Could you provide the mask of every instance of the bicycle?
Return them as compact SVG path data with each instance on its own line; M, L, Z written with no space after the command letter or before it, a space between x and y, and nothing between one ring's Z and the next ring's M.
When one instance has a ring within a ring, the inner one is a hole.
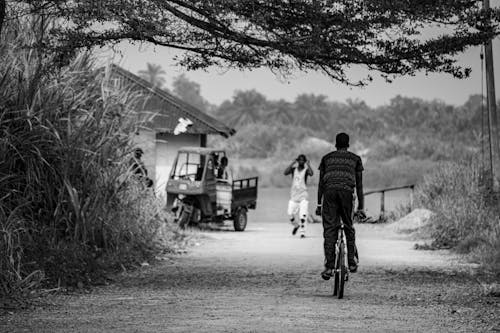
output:
M335 246L335 263L333 271L334 275L334 289L333 296L336 296L340 299L342 299L344 295L345 282L347 282L349 277L348 258L347 242L346 237L344 230L344 223L341 218L341 223L340 227L338 231L338 235L337 240ZM366 219L366 216L361 212L357 212L353 214L353 220L359 220ZM357 263L359 261L357 248L355 245L354 252L354 257Z

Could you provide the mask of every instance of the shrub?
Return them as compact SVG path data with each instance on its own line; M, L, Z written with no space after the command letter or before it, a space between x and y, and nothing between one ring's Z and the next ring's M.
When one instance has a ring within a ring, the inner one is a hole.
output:
M414 160L405 156L403 156L383 161L379 161L371 159L370 158L364 166L365 169L363 177L363 181L365 189L383 188L388 187L414 184L419 183L422 179L424 174L432 171L438 163L427 160Z
M132 150L130 138L139 125L134 108L135 96L128 91L107 89L108 76L105 71L95 70L92 59L87 55L81 55L73 59L69 65L61 69L51 67L54 60L50 54L42 54L33 49L34 38L26 21L16 25L10 24L0 47L0 154L3 158L0 162L0 295L9 295L35 287L37 283L71 285L93 281L101 276L102 271L129 262L137 262L152 255L157 248L156 234L164 219L160 204L149 190L132 177L128 169L128 154Z
M460 163L452 162L442 163L432 173L425 177L423 182L417 187L415 199L417 204L431 210L435 213L431 219L428 230L434 241L434 246L445 248L453 248L460 252L469 253L490 269L500 272L500 247L499 208L490 204L491 196L480 185L480 167L477 162L478 158L468 158Z
M232 137L228 139L223 139L215 137L210 139L209 144L211 146L224 149L233 157L246 158L265 158L279 156L284 152L288 152L292 149L306 137L309 132L309 130L294 126L279 124L255 123L250 123L238 129L237 133Z

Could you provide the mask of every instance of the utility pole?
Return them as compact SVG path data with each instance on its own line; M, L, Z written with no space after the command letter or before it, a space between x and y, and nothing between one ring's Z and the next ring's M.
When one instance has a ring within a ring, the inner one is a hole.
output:
M486 81L487 99L489 131L489 137L491 148L491 163L492 189L495 195L500 193L500 149L499 122L497 112L495 90L493 57L492 40L490 40L484 44L485 54L485 61ZM490 9L490 0L483 0L483 7L485 11ZM486 24L486 28L489 28L490 23L489 20Z

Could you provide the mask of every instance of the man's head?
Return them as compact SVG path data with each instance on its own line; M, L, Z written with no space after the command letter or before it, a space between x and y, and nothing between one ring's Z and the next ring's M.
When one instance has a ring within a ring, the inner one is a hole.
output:
M307 161L307 159L305 155L304 154L300 154L297 158L298 165L302 167L304 166Z
M144 153L142 149L141 148L137 148L134 150L134 154L135 158L136 158L140 159Z
M342 132L342 133L337 134L336 138L336 142L335 147L338 149L347 149L349 146L349 136L345 133Z
M221 166L226 167L228 164L228 158L225 156L224 155L221 159Z

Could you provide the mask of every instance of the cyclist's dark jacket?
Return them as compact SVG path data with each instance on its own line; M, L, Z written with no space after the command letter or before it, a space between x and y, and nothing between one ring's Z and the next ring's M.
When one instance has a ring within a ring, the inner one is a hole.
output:
M357 155L346 150L336 150L324 156L321 161L319 168L320 172L320 185L325 193L334 190L341 190L353 192L356 184L356 172L364 171L361 158Z

